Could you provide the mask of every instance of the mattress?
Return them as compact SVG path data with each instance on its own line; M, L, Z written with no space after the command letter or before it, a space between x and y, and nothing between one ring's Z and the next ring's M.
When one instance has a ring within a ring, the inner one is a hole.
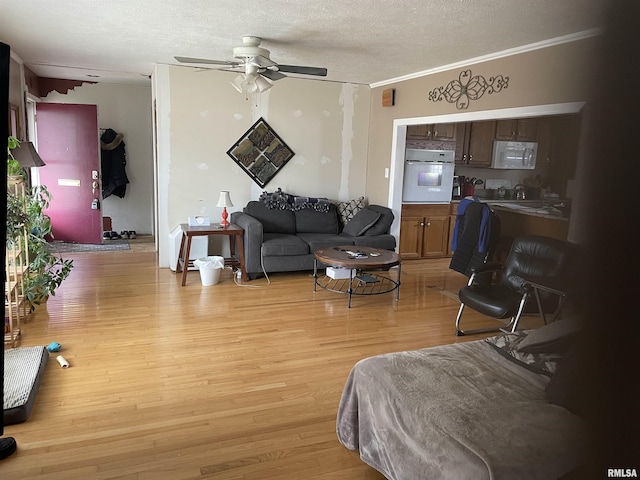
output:
M49 356L47 349L43 346L36 346L32 347L22 347L5 350L4 367L4 425L9 425L26 421L33 407L40 384Z

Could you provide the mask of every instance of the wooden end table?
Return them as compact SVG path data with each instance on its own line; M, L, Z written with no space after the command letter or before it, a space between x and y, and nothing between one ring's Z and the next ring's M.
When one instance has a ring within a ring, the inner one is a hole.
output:
M181 285L185 286L188 272L190 251L192 238L196 236L225 235L229 237L231 257L225 259L225 265L240 266L243 281L249 281L245 267L243 240L244 230L235 224L230 224L225 227L219 225L203 226L190 226L187 224L180 224L182 231L182 236L176 269L176 273L182 272L182 278ZM239 262L235 257L236 245L233 238L237 240Z
M317 286L337 293L348 294L348 308L350 308L352 295L374 295L396 291L396 301L399 301L399 293L401 273L401 256L392 251L368 247L344 246L339 246L320 249L314 252L314 293ZM340 267L349 270L349 277L339 278L332 278L326 274L319 279L317 272L317 266L318 262L334 267ZM398 265L397 281L387 276L371 272L372 270L387 269ZM355 256L351 253L360 253L364 256Z

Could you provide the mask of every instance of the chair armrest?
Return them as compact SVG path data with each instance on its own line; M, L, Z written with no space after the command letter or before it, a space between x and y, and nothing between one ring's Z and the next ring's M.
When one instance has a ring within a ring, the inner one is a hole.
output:
M231 212L231 223L236 224L244 230L243 240L244 248L245 266L247 273L256 273L262 271L261 256L261 251L263 240L263 226L261 222L255 218L243 212Z
M532 289L537 289L555 294L560 296L564 296L568 293L565 287L566 283L561 279L556 278L540 277L524 277L525 285Z
M471 272L467 285L469 286L473 285L476 281L476 276L489 273L502 271L503 265L499 262L487 262L487 263L471 268L470 272Z
M498 271L502 270L503 266L500 262L487 262L487 263L474 267L470 270L472 274L479 273L484 273L489 272Z

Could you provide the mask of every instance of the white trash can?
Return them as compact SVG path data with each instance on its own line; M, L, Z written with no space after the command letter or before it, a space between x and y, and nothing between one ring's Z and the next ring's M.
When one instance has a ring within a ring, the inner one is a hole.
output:
M199 269L201 280L203 286L211 286L217 284L219 280L221 270L224 268L224 258L220 256L206 256L198 259L194 261L194 265Z

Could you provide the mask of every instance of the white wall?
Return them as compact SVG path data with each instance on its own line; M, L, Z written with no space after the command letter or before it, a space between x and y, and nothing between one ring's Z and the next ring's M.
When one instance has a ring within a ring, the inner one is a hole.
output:
M134 230L139 234L154 234L153 221L153 180L151 87L118 84L98 83L96 84L84 84L64 94L53 91L43 98L43 102L86 104L94 104L98 106L98 126L103 129L111 128L117 132L123 134L126 146L127 160L126 171L129 181L124 199L112 195L102 201L103 216L112 217L113 229L119 232L123 230Z
M202 71L194 68L158 65L153 76L154 100L156 104L158 203L158 241L160 266L168 267L168 234L178 223L186 223L188 217L196 215L210 216L213 221L220 221L221 209L216 206L220 190L229 190L234 206L229 211L241 210L249 200L256 200L263 190L274 191L279 187L291 194L328 197L333 200L346 200L365 194L370 97L370 87L289 77L275 83L274 87L259 96L247 99L230 85L234 73L210 70ZM262 189L225 153L261 116L296 154L270 182ZM226 254L228 245L219 238L211 238L210 253Z

